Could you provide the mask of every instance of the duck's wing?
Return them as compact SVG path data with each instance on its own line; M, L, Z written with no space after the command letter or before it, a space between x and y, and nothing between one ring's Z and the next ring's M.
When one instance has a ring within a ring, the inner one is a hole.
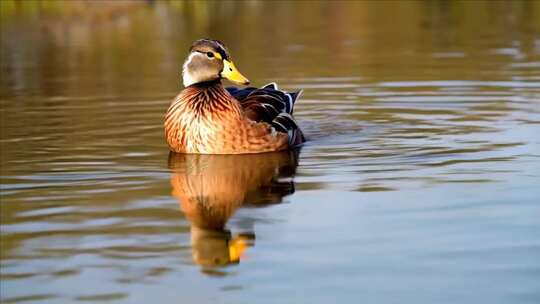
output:
M226 88L228 92L240 102L248 118L257 122L265 122L271 124L277 132L287 133L289 137L289 144L292 148L305 142L305 138L292 115L294 110L294 104L303 91L289 92L279 90L275 83L270 83L260 88L250 87L240 89L232 87Z

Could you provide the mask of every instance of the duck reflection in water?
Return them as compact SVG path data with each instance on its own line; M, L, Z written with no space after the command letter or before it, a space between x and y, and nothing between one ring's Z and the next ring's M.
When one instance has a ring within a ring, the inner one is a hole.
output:
M282 202L283 197L294 192L294 184L292 180L296 170L299 151L283 151L260 154L225 155L177 154L171 152L169 156L169 167L172 171L171 177L172 193L179 201L180 207L191 225L191 237L192 255L194 263L205 266L222 266L230 264L239 263L246 249L254 245L255 236L253 231L234 235L225 227L228 220L240 206L260 207Z

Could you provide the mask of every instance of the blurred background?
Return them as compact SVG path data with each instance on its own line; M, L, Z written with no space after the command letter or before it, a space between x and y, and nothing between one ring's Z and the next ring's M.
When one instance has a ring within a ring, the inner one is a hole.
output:
M150 303L337 303L362 300L373 303L536 303L540 300L540 79L540 1L165 1L1 0L0 5L0 298L3 303ZM263 156L207 157L169 155L163 136L163 116L172 98L181 90L181 67L192 41L205 37L221 40L227 45L238 69L258 87L275 80L283 89L304 90L294 112L309 140L299 152Z

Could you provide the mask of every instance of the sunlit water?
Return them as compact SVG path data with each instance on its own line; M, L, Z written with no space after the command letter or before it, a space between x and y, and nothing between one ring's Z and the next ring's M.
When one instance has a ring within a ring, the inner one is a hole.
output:
M201 5L140 5L86 17L64 13L3 15L1 26L1 300L6 303L349 303L539 303L540 287L540 6L534 1L491 4L478 2L372 3L266 3L254 2ZM305 89L294 112L310 141L299 152L244 156L199 156L169 155L162 133L162 118L173 96L180 90L180 68L191 40L206 36L221 39L228 45L238 68L258 86L276 80L284 89Z

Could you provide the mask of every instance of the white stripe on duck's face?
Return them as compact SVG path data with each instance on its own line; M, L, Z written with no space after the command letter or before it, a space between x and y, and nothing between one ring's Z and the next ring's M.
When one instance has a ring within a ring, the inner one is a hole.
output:
M197 51L193 51L188 57L184 63L182 71L183 81L183 85L186 87L197 83L211 81L216 80L220 78L220 73L223 68L223 62L219 60L214 57L210 57L203 53Z

